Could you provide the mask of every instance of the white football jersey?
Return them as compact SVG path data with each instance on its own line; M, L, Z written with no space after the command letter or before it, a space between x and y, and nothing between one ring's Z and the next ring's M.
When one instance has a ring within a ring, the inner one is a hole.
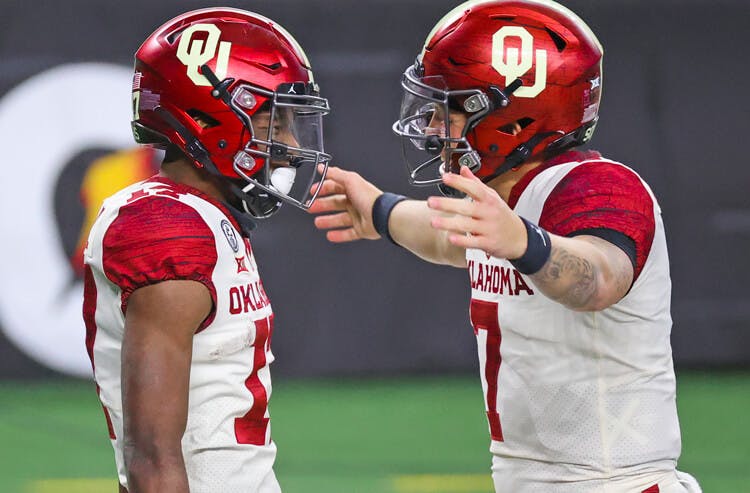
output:
M518 214L556 234L566 235L575 231L611 228L635 238L638 254L635 282L626 297L600 312L576 312L544 296L530 277L517 272L507 260L490 257L480 250L467 250L467 262L472 285L471 318L477 339L481 378L492 439L493 477L497 492L594 493L671 491L670 484L677 484L674 471L681 447L670 340L671 323L670 304L671 285L664 230L658 205L649 189L631 169L590 153L588 159L574 160L578 153L567 153L568 162L557 162L535 174L509 202Z
M120 482L127 487L126 469L123 460L123 416L121 394L121 350L128 297L138 287L173 279L187 279L202 282L210 290L215 310L194 335L190 379L188 420L182 443L183 452L191 493L247 492L272 493L281 491L272 470L277 449L271 439L268 406L271 390L269 364L274 360L270 345L274 314L262 285L249 241L242 236L240 226L223 205L193 189L162 178L155 177L122 190L105 201L91 232L84 256L86 265L84 314L87 330L87 344L101 401L108 421Z

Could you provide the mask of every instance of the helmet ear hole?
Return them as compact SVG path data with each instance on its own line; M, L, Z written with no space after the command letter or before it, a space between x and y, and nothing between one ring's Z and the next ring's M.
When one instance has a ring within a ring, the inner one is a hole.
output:
M525 128L535 121L534 119L528 117L524 117L516 121L502 126L497 128L498 131L502 133L510 136L514 136L518 134Z
M518 126L517 122L513 122L502 126L497 128L498 131L506 135L513 136L520 132L521 128Z
M220 122L206 113L196 109L190 109L185 112L194 120L204 129L209 128L220 126Z

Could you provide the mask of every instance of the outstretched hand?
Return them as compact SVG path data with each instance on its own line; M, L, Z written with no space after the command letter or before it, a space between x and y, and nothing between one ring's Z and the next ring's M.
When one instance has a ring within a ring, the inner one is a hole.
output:
M320 184L314 184L313 188L321 186L318 197L309 209L310 213L319 215L315 218L315 226L321 230L327 230L326 237L329 241L336 243L347 242L363 239L376 239L380 238L372 223L372 209L375 201L383 192L355 172L345 171L337 167L329 167L324 181Z
M451 244L468 249L479 249L497 258L515 259L521 257L526 250L527 242L526 228L519 216L515 214L495 190L486 185L470 171L468 167L462 166L459 174L445 173L442 178L444 184L465 193L471 200L433 196L428 199L428 206L432 209L448 215L435 215L431 221L432 228L448 232L448 240Z

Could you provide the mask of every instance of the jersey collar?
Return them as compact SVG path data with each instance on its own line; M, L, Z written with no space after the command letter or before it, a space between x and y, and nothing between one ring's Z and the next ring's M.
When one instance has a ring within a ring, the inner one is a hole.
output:
M178 192L190 194L197 196L213 205L223 212L231 221L236 229L242 232L242 236L249 237L250 232L257 226L256 222L236 208L225 202L219 200L195 188L185 184L176 182L163 176L155 175L148 179L147 181L167 184Z
M591 150L570 150L553 157L545 161L540 165L526 173L512 188L508 200L508 204L511 209L515 207L522 193L534 178L543 171L553 166L574 162L580 162L586 160L602 158L599 152Z

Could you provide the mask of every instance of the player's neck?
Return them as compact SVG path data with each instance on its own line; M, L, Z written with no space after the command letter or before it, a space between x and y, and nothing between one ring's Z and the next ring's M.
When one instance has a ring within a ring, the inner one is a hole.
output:
M528 172L537 167L543 162L539 159L527 163L503 173L488 183L488 186L494 189L506 203L508 202L512 189Z
M224 200L224 195L217 185L215 180L206 172L197 168L191 163L186 160L177 160L162 163L159 175L167 178L177 183L180 183L192 187L218 200Z

